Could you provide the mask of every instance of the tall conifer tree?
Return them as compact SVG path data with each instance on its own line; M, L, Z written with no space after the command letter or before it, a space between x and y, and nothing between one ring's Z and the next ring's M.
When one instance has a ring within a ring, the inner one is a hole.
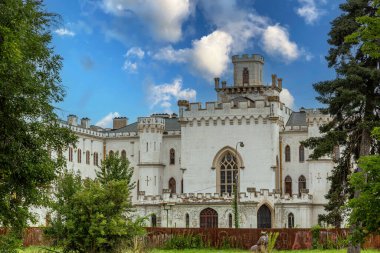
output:
M317 100L326 106L323 112L332 116L332 121L321 127L322 137L310 138L303 144L314 150L310 158L317 159L325 155L330 155L333 149L338 145L344 149L330 177L331 187L327 195L328 203L325 207L327 214L320 217L321 220L340 228L343 218L343 206L348 198L354 197L348 185L348 176L359 157L374 153L377 149L373 148L376 142L370 135L372 128L379 125L380 100L379 95L380 73L377 69L377 60L363 51L363 42L359 40L345 40L345 38L359 30L364 25L356 19L363 16L374 17L378 8L371 0L348 0L339 7L343 12L340 16L333 20L328 42L331 46L327 59L330 68L334 68L337 74L336 79L317 83L313 85L318 94Z

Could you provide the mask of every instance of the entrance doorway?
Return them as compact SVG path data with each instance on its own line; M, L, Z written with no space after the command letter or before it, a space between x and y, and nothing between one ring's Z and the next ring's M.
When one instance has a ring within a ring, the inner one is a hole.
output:
M271 212L268 206L266 205L262 205L259 209L257 215L257 228L271 228Z
M200 228L217 228L218 226L218 214L214 209L210 208L205 208L207 209L202 210L200 214Z

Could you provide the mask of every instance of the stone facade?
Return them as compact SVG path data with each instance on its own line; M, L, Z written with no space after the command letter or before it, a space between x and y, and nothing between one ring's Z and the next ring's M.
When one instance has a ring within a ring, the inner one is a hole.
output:
M103 129L89 125L88 119L84 118L78 126L76 115L72 115L62 124L75 132L79 137L76 149L66 151L67 167L74 170L79 170L83 177L94 177L98 162L111 152L124 153L134 171L133 179L138 184L133 192L132 201L136 208L136 215L149 216L150 220L147 225L177 227L194 227L207 226L208 219L202 212L210 207L219 227L230 227L233 223L232 196L234 184L237 185L240 226L245 228L268 227L278 228L291 227L307 228L317 223L318 214L322 214L328 187L327 178L334 164L330 156L319 160L310 160L308 156L310 151L302 147L300 141L319 134L318 126L329 121L329 117L315 110L304 110L294 112L280 101L279 95L282 89L282 79L272 74L272 83L266 86L263 82L264 57L258 55L233 56L234 74L234 84L228 85L215 77L215 90L217 94L217 101L204 104L178 101L179 115L156 114L149 117L138 118L137 122L127 124L127 118L114 119L114 129Z

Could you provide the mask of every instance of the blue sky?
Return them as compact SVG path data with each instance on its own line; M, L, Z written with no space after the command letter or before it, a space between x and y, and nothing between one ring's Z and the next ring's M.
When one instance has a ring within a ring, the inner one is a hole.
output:
M58 13L61 17L60 22L53 27L53 44L55 51L63 57L62 82L66 90L65 101L57 105L59 117L65 119L68 114L75 114L79 117L90 117L91 123L110 128L112 116L127 116L132 123L137 117L162 112L177 112L176 100L181 99L203 102L214 101L216 97L213 87L213 77L219 77L232 85L232 69L230 58L234 54L257 53L265 57L264 81L269 84L271 73L283 78L284 90L281 95L284 102L297 111L300 107L312 108L321 106L315 100L316 94L312 87L313 83L334 78L335 72L328 68L325 60L329 47L327 43L330 22L340 14L339 5L343 0L165 0L45 0L47 11Z

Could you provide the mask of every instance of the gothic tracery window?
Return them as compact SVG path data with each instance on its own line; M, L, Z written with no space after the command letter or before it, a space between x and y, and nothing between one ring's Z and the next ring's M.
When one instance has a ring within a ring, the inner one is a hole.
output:
M249 84L249 73L248 68L244 68L243 71L243 84Z
M219 165L220 167L220 193L222 194L226 192L230 194L233 192L233 189L238 180L238 166L236 158L231 152L227 152L222 158Z
M172 148L171 148L169 153L170 157L170 165L174 165L175 163L175 150Z
M286 162L290 162L291 161L290 154L291 156L290 147L288 144L285 148L285 160Z
M299 195L300 197L302 192L305 188L306 190L306 179L302 174L299 178L298 182L299 188Z
M207 209L202 210L200 214L200 228L217 228L218 226L218 214L214 209L210 208L205 208Z

